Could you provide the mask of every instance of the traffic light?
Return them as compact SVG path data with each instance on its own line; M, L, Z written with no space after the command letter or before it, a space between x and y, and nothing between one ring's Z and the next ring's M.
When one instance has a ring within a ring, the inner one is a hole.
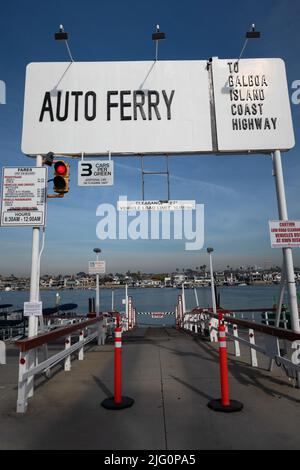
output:
M61 194L67 193L69 190L69 183L70 167L68 163L66 163L62 160L58 161L56 161L54 165L54 169L53 188L54 192Z

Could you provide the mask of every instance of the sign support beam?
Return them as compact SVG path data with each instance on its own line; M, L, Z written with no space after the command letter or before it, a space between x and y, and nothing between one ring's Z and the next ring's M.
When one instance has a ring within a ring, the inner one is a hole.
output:
M100 313L100 300L99 283L99 274L96 274L96 314L99 315ZM99 261L99 256L97 252L97 261Z
M125 314L127 325L127 329L129 325L129 316L128 299L128 285L126 281L125 288Z
M30 302L39 302L39 277L40 273L39 264L40 261L39 256L39 251L40 227L33 227L32 232L32 249L31 266L30 289ZM38 316L34 315L30 315L28 319L28 337L32 337L38 335ZM27 388L28 386L28 395L29 397L33 396L34 386L34 378L33 376L28 379ZM29 369L34 367L36 362L36 351L31 351L29 355ZM36 155L36 167L43 167L43 159L41 155Z
M33 227L32 232L32 248L31 269L30 292L30 302L39 302L39 249L40 227ZM38 331L37 332L38 324L37 317L33 316L29 316L29 325L28 336L31 337L36 335ZM43 160L41 155L37 155L36 160L36 167L43 167Z
M292 248L283 248L283 258L285 267L289 298L292 331L300 332L299 319L297 296L293 261ZM284 181L282 166L281 155L280 150L276 150L273 154L273 174L275 178L278 208L279 216L280 220L288 220L288 216L286 199Z

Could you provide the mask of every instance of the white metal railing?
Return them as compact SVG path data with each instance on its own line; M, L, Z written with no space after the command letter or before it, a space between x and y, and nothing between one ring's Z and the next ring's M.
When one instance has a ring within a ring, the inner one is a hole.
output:
M0 341L0 365L5 365L6 363L6 345L4 341Z
M241 353L240 345L248 346L250 354L250 362L252 367L258 367L258 360L257 351L270 359L269 370L272 370L274 363L283 369L288 377L294 379L296 385L300 388L300 334L287 330L287 323L284 317L285 328L277 328L269 325L265 325L252 321L235 318L235 315L231 312L226 311L224 318L224 323L226 327L226 336L233 341L235 357L239 357ZM218 330L219 318L209 309L195 309L184 315L181 327L186 330L200 336L205 336L209 338L211 342L218 342ZM264 318L268 319L268 315ZM259 337L259 341L255 340Z
M17 405L17 412L22 413L26 412L28 404L28 398L32 397L34 392L34 377L39 374L46 373L49 377L50 369L64 360L64 371L71 371L71 356L77 352L79 361L84 359L84 346L97 338L98 345L104 344L107 331L102 316L55 329L34 337L15 342L20 349L19 362L18 394ZM59 338L64 338L64 349L49 357L45 357L42 362L38 362L38 349ZM76 341L72 343L74 336L78 337Z

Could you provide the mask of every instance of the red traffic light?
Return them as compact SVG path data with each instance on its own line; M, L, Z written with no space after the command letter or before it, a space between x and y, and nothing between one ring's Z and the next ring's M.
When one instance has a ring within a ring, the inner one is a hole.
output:
M53 188L54 192L61 194L67 193L69 190L69 181L70 171L69 164L64 162L63 160L59 160L61 161L57 161L54 165L54 173L53 184L54 184Z
M65 175L67 172L67 167L65 163L60 161L55 163L54 168L55 172L60 175Z

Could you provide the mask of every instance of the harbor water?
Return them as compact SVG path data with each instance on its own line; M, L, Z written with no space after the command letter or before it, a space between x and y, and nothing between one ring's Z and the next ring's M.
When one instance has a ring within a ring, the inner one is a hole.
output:
M137 321L140 326L145 325L164 325L169 326L175 323L175 315L165 315L164 319L154 319L146 312L174 312L178 295L181 294L181 289L173 288L128 288L128 295L132 296L136 311L140 313L137 317ZM265 285L247 286L218 287L218 293L220 293L221 302L221 306L226 309L249 309L270 308L278 301L280 290L280 285ZM61 290L41 290L40 294L43 304L43 308L55 307L56 295L58 291L60 298L60 304L73 303L78 305L76 312L79 315L85 315L88 311L88 299L95 296L95 290L59 289ZM29 291L0 291L0 304L13 304L13 310L23 308L23 302L29 300ZM112 310L112 290L104 288L100 290L100 311L108 311ZM200 307L211 307L211 289L208 287L197 289L197 293ZM119 311L124 311L125 307L121 300L125 298L125 289L122 287L114 289L114 308ZM188 310L196 306L195 295L193 289L185 289L186 303L186 309ZM254 313L254 317L259 322L261 318L260 313ZM250 314L245 314L244 318L254 318ZM286 292L284 303L288 305L287 293Z

